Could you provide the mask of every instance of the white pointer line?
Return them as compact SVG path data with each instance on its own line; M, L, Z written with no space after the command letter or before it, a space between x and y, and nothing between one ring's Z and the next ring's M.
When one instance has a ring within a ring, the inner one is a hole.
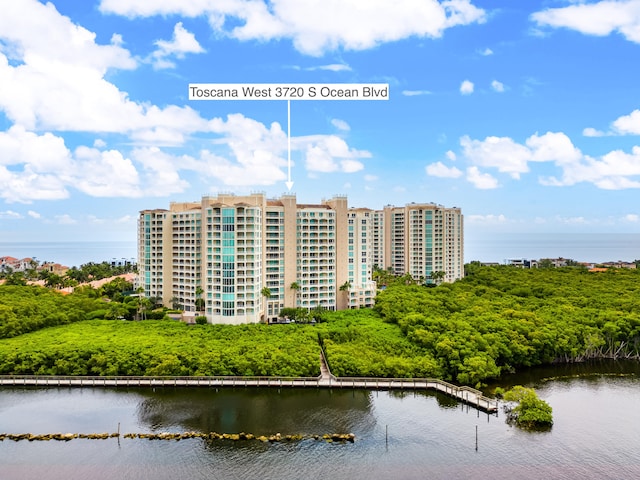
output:
M290 116L290 100L287 100L287 105L288 119L287 124L288 146L288 180L286 183L288 190L291 191L294 182L292 182L291 177L291 139Z
M388 84L381 83L363 84L228 84L203 83L189 83L189 100L287 100L288 119L287 123L288 151L288 173L286 185L290 192L294 183L291 178L291 139L290 116L290 100L389 100L390 93Z

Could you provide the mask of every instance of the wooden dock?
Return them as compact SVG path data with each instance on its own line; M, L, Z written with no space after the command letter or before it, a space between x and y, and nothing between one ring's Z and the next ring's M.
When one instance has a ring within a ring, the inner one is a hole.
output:
M432 390L442 393L487 413L497 413L499 401L483 396L479 390L464 386L459 386L437 379L424 378L420 379L391 378L336 377L324 370L319 377L231 377L227 376L209 377L178 376L172 377L128 376L22 376L6 375L0 376L0 386L76 387L201 387L216 388L239 387L298 388L328 388L378 390Z

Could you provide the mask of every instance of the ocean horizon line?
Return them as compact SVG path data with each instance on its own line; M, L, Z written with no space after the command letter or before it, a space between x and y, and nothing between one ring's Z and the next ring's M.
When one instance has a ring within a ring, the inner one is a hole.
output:
M465 235L464 254L464 262L479 261L486 263L498 263L503 264L513 259L539 260L545 258L563 258L585 263L598 263L624 261L632 262L640 258L640 233L556 233L552 234L536 233L480 234ZM25 242L11 241L0 241L0 256L11 256L17 258L33 258L42 263L46 261L57 263L70 267L92 262L97 263L104 261L137 260L137 240L75 240L33 241Z

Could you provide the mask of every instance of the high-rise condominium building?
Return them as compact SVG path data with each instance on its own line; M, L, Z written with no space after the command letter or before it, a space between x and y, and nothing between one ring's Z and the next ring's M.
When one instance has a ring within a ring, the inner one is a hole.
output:
M458 207L448 208L432 203L422 204L412 203L403 207L385 206L383 212L382 228L384 233L382 260L381 264L391 269L397 275L410 274L416 280L423 279L427 282L432 282L434 272L442 272L444 281L451 282L464 277L463 246L464 239L463 228L463 215Z
M430 281L433 272L445 272L445 282L463 277L463 227L460 209L431 204L412 204L401 208L387 207L379 211L363 208L349 209L346 197L338 196L317 204L297 204L295 195L285 195L278 199L268 199L261 193L242 196L223 194L202 198L201 202L171 203L169 208L140 211L138 231L138 286L143 287L145 296L160 298L164 304L193 313L202 312L211 323L251 323L276 320L282 309L288 307L311 309L319 307L335 310L373 305L376 289L372 276L375 268L392 269L395 274L409 273L417 280Z

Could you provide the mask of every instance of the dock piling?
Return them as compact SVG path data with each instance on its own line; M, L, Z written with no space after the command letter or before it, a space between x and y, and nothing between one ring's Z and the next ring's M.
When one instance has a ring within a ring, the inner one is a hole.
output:
M478 427L476 424L475 429L475 450L478 451Z

